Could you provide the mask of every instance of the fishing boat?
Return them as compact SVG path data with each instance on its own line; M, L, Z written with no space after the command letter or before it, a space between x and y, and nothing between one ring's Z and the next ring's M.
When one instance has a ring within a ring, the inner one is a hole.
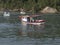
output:
M32 16L27 15L25 16L19 16L19 19L21 19L21 23L23 24L27 24L36 25L44 25L45 24L45 20L39 19L40 20L35 19L37 20L32 19L38 16L41 16L39 15L30 15Z

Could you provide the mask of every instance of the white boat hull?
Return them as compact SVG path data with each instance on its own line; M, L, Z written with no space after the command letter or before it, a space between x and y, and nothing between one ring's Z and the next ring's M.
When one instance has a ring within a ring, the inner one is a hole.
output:
M27 23L27 24L38 25L42 25L46 22L36 23L37 22L33 23Z
M26 24L33 25L44 25L46 23L44 22L22 22L23 25L28 25Z

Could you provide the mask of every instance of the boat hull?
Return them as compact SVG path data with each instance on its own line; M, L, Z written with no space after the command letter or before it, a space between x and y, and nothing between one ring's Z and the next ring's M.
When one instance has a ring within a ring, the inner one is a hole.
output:
M28 25L26 24L33 25L44 25L46 23L44 22L22 22L23 25Z
M44 25L45 22L35 22L31 23L29 22L26 24L38 25Z

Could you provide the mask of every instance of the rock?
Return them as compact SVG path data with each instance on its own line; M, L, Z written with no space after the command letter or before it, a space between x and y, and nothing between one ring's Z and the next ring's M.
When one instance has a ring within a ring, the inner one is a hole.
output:
M41 13L57 13L58 12L57 9L49 7L45 7L42 11L41 9Z

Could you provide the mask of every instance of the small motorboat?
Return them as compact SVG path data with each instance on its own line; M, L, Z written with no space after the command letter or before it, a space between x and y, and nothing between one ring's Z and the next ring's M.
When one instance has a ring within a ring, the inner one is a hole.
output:
M39 19L40 20L36 20L38 19L34 20L33 17L36 17L40 15L35 15L27 16L29 15L25 16L19 16L20 20L21 18L21 22L22 24L26 24L37 25L44 25L45 24L45 20Z
M4 12L3 14L4 18L6 16L10 16L10 13L8 12Z

